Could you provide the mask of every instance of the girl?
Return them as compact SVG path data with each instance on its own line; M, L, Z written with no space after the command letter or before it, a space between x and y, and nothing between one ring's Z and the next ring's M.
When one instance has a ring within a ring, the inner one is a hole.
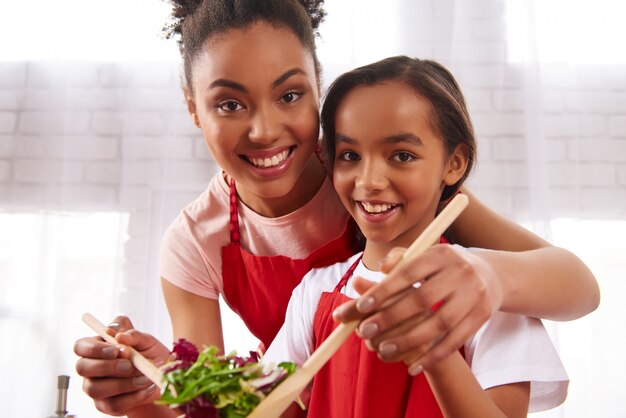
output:
M174 21L169 28L171 34L179 36L184 70L184 92L191 119L202 130L207 147L224 171L212 179L206 191L181 212L164 237L161 255L162 288L172 323L174 338L184 337L198 345L223 345L218 293L241 316L249 328L267 347L281 326L291 291L310 268L337 262L356 252L354 234L349 228L349 215L344 209L315 152L319 135L319 67L315 52L314 33L323 15L321 1L273 0L174 0ZM587 268L572 253L553 247L501 218L474 200L452 229L462 245L493 247L521 253L498 252L476 255L451 252L444 257L429 257L429 263L439 269L440 290L451 295L446 306L446 325L439 328L415 326L416 339L392 340L398 348L394 359L425 364L456 349L498 309L554 319L572 319L592 311L598 303L597 283ZM165 416L171 412L151 404L160 394L134 369L121 350L93 336L76 341L77 372L85 377L84 389L95 401L97 408L109 414L152 417ZM169 351L152 336L135 331L127 317L115 317L111 332L122 332L117 341L133 346L158 363ZM371 342L375 348L385 346L377 340L408 324L423 308L409 300L379 313L397 317L399 307L405 321L379 321ZM412 281L422 279L423 263L416 263L407 270ZM423 342L440 341L432 351L422 352ZM464 298L457 297L459 288L463 290Z
M333 170L333 182L341 201L358 225L366 241L364 251L334 265L312 270L295 289L288 307L286 321L266 353L265 361L293 360L301 365L336 326L330 318L333 310L348 299L357 297L350 278L360 275L373 281L380 281L384 275L376 270L380 262L393 247L408 247L434 218L439 206L456 193L472 168L475 154L475 142L472 127L462 94L452 75L438 63L400 56L386 59L354 70L339 77L330 88L322 113L325 144ZM366 348L359 338L352 335L313 380L308 418L432 417L526 417L530 400L533 411L559 405L566 395L567 376L541 322L524 316L496 312L488 323L462 347L465 357L457 351L431 367L423 374L411 378L400 364L385 364ZM410 375L417 375L421 369L410 369Z

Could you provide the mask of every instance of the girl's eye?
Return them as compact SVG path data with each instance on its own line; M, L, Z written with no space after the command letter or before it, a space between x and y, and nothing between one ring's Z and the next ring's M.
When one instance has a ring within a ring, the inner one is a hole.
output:
M394 161L401 162L409 162L414 160L416 158L411 153L405 152L399 152L395 154L394 154L392 158Z
M356 161L360 160L360 156L356 153L352 151L345 151L338 154L337 157L338 160L347 161Z
M232 100L228 100L226 101L220 102L217 106L218 109L225 112L234 112L243 109L242 105L236 101Z
M285 103L291 103L299 99L302 95L301 93L294 91L289 91L281 97L281 101Z

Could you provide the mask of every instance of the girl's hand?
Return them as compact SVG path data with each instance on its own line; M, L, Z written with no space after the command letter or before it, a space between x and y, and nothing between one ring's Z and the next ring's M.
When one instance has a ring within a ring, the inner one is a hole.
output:
M158 388L135 368L128 358L128 353L124 350L125 346L131 346L149 359L158 364L166 359L169 354L169 350L155 338L148 334L142 333L134 329L132 324L126 316L119 316L114 319L112 324L108 328L108 333L116 338L120 345L109 344L98 337L87 337L79 339L74 346L74 352L80 357L76 364L77 373L84 377L83 389L94 401L96 408L103 413L111 415L122 415L127 414L142 405L149 404L160 397Z
M449 245L436 245L404 267L392 273L381 283L375 284L356 276L352 286L362 295L360 299L346 303L334 312L335 319L342 322L365 317L357 331L369 348L378 352L380 358L385 361L403 361L408 365L410 374L416 374L425 368L427 369L459 348L499 309L502 302L502 289L499 281L489 264L474 253ZM394 249L381 265L382 272L389 272L403 253L405 249ZM403 290L405 291L398 299L385 308L379 309L386 301ZM444 301L439 309L433 309L440 301Z

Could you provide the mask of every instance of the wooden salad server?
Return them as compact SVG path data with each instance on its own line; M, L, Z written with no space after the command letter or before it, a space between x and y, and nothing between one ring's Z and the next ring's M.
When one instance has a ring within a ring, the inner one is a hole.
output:
M125 350L129 353L130 359L133 365L162 390L165 383L163 382L161 371L151 362L135 349L131 347L126 347ZM118 345L116 340L106 332L106 326L102 324L99 320L89 313L84 313L81 319L95 332L106 341L112 344Z
M356 328L361 320L355 320L347 323L341 323L300 368L276 387L253 411L247 418L277 418L286 410L324 365ZM397 264L393 267L392 271L401 267L411 260L420 255L439 240L441 236L450 225L468 205L468 196L461 194L457 194L429 225L407 250Z

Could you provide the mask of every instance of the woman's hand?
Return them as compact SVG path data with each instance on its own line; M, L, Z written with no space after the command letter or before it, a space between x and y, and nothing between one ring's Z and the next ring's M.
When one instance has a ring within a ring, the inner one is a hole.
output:
M74 346L74 352L80 357L76 364L77 373L84 377L83 389L94 401L96 407L99 411L111 415L123 415L128 414L142 405L150 404L161 396L156 386L133 366L126 351L124 346L131 346L149 359L158 364L166 359L169 354L169 350L155 338L150 335L135 330L129 319L124 316L118 316L108 327L108 333L116 338L120 345L115 345L105 342L99 337L87 337L79 339Z
M459 348L499 309L502 302L502 289L499 281L490 265L474 253L451 245L436 245L400 269L393 272L381 283L375 284L356 276L352 286L362 295L360 299L346 303L334 312L335 319L344 322L354 319L364 318L356 332L365 340L369 348L378 352L380 358L385 361L403 361L408 365L410 374L416 374L430 367ZM404 249L394 249L381 265L381 270L387 274L403 254ZM388 300L396 299L388 306L381 308ZM431 309L441 302L439 309Z

